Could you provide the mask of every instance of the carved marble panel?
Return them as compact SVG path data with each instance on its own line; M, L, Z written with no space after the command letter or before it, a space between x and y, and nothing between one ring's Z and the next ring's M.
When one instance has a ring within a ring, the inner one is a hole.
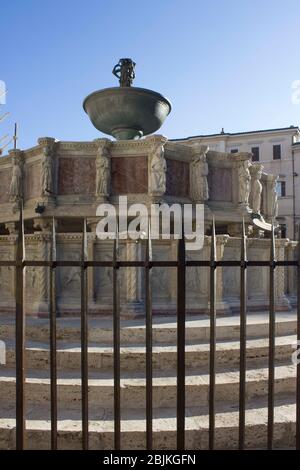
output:
M47 291L47 281L44 275L45 268L41 267L33 266L28 266L25 270L25 282L26 300L27 304L32 304L36 301L40 301L41 299L46 297ZM26 258L35 261L41 260L42 258L40 251L37 245L34 246L26 247Z
M110 267L97 267L93 269L93 291L92 293L93 301L100 306L107 307L112 311L113 293L113 269ZM113 242L109 241L97 241L94 246L94 258L98 261L112 261L113 257ZM126 291L125 269L119 271L120 279L121 297L122 301L125 299ZM126 259L125 247L122 243L119 247L118 259L122 260Z
M173 268L157 267L153 267L152 270L152 284L153 306L159 308L163 306L166 308L176 297L176 272ZM153 260L170 260L174 259L172 249L171 242L157 242L159 241L153 243Z
M240 294L240 270L238 267L226 266L222 268L223 296L229 298L239 298ZM240 258L240 243L238 239L237 242L234 246L226 246L224 251L223 260L226 261L238 261Z
M248 267L247 272L248 298L258 300L261 298L268 298L269 280L269 271L267 267ZM269 245L265 243L260 246L254 245L253 247L251 241L249 241L248 256L249 260L258 261L267 261L269 258Z
M199 310L199 308L203 308L207 303L208 299L209 277L209 272L208 268L204 267L186 267L186 297L187 307L195 310ZM187 252L186 256L187 260L202 260L206 259L208 253L205 252L208 251L204 248L199 252Z
M0 300L1 302L12 298L14 291L14 268L9 266L0 266ZM0 251L0 256L1 260L8 260L12 259L11 255L11 251L9 246L1 246Z
M58 300L61 302L80 305L81 281L81 273L79 267L59 267L57 270L57 292ZM68 240L66 239L62 242L58 243L57 258L66 261L76 261L81 259L81 240L76 241Z

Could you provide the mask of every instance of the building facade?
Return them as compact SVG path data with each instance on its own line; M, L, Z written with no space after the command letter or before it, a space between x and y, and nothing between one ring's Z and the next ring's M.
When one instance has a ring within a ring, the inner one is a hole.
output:
M300 223L300 129L296 125L284 128L261 130L237 133L226 133L223 128L220 134L202 135L189 137L185 139L175 139L193 145L197 142L209 146L210 150L235 153L246 152L252 152L252 161L257 162L263 165L263 171L278 176L277 186L278 198L278 215L277 219L280 226L281 234L283 238L287 237L291 239L296 239L298 227Z

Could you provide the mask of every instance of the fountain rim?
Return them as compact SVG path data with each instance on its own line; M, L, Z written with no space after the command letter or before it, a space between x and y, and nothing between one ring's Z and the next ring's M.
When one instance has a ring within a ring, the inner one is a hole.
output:
M137 87L109 87L103 89L97 90L87 95L82 104L84 110L88 115L86 108L86 103L92 96L106 93L107 94L112 94L117 92L118 94L131 93L139 94L144 95L151 95L157 98L157 100L169 106L168 116L172 109L172 105L169 99L168 99L159 93L155 91L148 89Z

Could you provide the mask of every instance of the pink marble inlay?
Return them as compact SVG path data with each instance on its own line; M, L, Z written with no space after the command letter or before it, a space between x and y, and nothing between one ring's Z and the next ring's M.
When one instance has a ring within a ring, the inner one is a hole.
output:
M133 157L113 157L111 161L112 189L113 194L123 194L146 193L148 192L148 176L147 157L143 156Z
M58 183L58 194L63 195L81 194L86 195L95 193L95 180L96 176L95 171L95 157L86 157L82 158L78 157L60 157L59 160Z
M209 170L208 179L210 199L215 201L219 201L232 202L232 174L231 169L227 168L222 168L209 166Z
M190 163L176 160L166 159L167 167L167 171L166 194L169 195L181 197L189 197L190 188L189 164Z

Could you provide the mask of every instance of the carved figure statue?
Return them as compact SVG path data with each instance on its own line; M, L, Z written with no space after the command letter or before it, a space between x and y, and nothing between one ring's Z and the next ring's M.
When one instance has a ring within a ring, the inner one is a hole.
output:
M107 196L110 192L110 161L109 150L110 142L106 142L104 145L100 146L97 153L96 162L96 196Z
M113 70L112 72L119 80L120 86L123 87L130 87L132 84L133 80L135 77L135 71L134 71L136 63L131 59L129 58L124 58L119 60L118 64L115 65Z
M9 191L10 199L11 201L15 201L19 200L22 196L22 172L20 160L14 156L12 172L12 177Z
M238 172L239 184L239 203L242 203L248 205L249 200L250 188L250 184L251 178L249 168L249 162L250 161L246 160L240 164Z
M201 147L200 152L196 152L191 163L191 196L193 200L200 201L204 201L208 200L209 196L209 192L207 179L208 173L208 165L206 159L206 155L209 147Z
M44 157L42 161L41 180L42 195L48 195L53 193L53 162L52 158L53 154L53 150L52 146L49 145L44 148Z
M252 186L252 208L254 213L259 214L260 214L261 205L262 185L260 181L262 174L262 169L263 168L259 167L255 170L253 177Z
M151 170L150 179L150 188L152 193L160 194L164 194L166 190L166 161L164 157L164 147L160 142L155 148L152 153L150 166Z

